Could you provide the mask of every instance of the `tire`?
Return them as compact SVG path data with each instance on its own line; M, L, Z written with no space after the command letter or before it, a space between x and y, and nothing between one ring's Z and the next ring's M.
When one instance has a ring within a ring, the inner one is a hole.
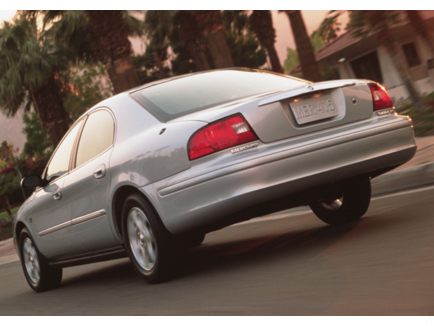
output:
M133 194L126 198L122 210L122 223L124 244L131 262L138 273L150 283L158 283L166 280L172 276L176 260L181 254L174 237L166 230L157 214L151 205L143 198L139 195Z
M49 266L48 262L38 250L30 234L27 229L23 229L19 235L18 242L20 258L21 263L26 280L32 289L37 292L41 292L56 288L61 284L62 276L62 269Z
M348 181L342 184L338 192L331 195L325 196L310 204L310 207L319 219L330 225L342 225L348 223L354 222L361 218L366 212L369 206L371 197L371 185L369 177L363 177Z

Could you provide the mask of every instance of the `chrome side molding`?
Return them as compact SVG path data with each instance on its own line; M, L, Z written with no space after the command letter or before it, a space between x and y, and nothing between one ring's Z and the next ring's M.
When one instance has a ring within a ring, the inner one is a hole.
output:
M43 236L57 231L73 225L75 225L94 219L105 215L106 211L103 209L97 211L86 214L75 218L71 220L54 226L46 229L39 232L39 236Z
M43 236L47 234L52 233L65 228L72 225L72 220L69 220L69 221L59 224L44 230L39 232L39 236Z

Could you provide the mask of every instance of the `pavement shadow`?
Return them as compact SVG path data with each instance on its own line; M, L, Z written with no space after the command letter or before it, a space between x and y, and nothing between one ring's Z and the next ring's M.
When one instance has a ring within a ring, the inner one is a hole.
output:
M210 271L216 272L224 270L234 270L251 266L257 264L266 264L276 260L292 258L296 259L299 256L314 256L350 233L352 238L360 237L373 232L380 232L391 223L399 223L399 220L388 220L371 216L355 223L337 227L322 226L299 230L292 230L277 234L261 236L255 236L242 240L229 241L210 245L205 242L202 246L188 251L177 261L177 269L173 274L172 281L177 281L197 275L204 274ZM125 282L129 283L146 284L134 270L128 260L124 259L117 264L103 267L68 278L62 283L62 287L79 286L94 286Z

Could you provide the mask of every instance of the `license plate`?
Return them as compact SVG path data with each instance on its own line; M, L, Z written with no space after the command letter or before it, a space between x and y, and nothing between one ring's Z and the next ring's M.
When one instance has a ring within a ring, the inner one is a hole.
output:
M312 97L299 99L295 99L290 102L290 107L293 113L298 124L304 124L321 120L334 117L338 115L338 111L330 97L326 95L317 95Z

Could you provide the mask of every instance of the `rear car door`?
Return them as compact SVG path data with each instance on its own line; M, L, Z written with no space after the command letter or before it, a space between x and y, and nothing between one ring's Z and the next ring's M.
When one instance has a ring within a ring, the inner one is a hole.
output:
M38 189L34 192L32 200L32 210L31 221L33 225L35 240L39 248L44 255L51 258L55 258L70 254L74 250L71 246L72 240L70 216L70 207L64 187L65 180L67 179L73 150L76 141L84 122L83 118L74 125L59 144L51 158L44 172L43 178L49 182L46 186Z
M89 114L82 131L78 143L72 171L69 177L65 182L65 187L69 188L73 194L71 198L71 212L75 246L80 247L80 251L84 253L98 251L112 248L119 244L111 220L108 216L110 205L108 198L110 181L110 176L109 162L113 147L115 132L115 121L111 112L104 107Z

